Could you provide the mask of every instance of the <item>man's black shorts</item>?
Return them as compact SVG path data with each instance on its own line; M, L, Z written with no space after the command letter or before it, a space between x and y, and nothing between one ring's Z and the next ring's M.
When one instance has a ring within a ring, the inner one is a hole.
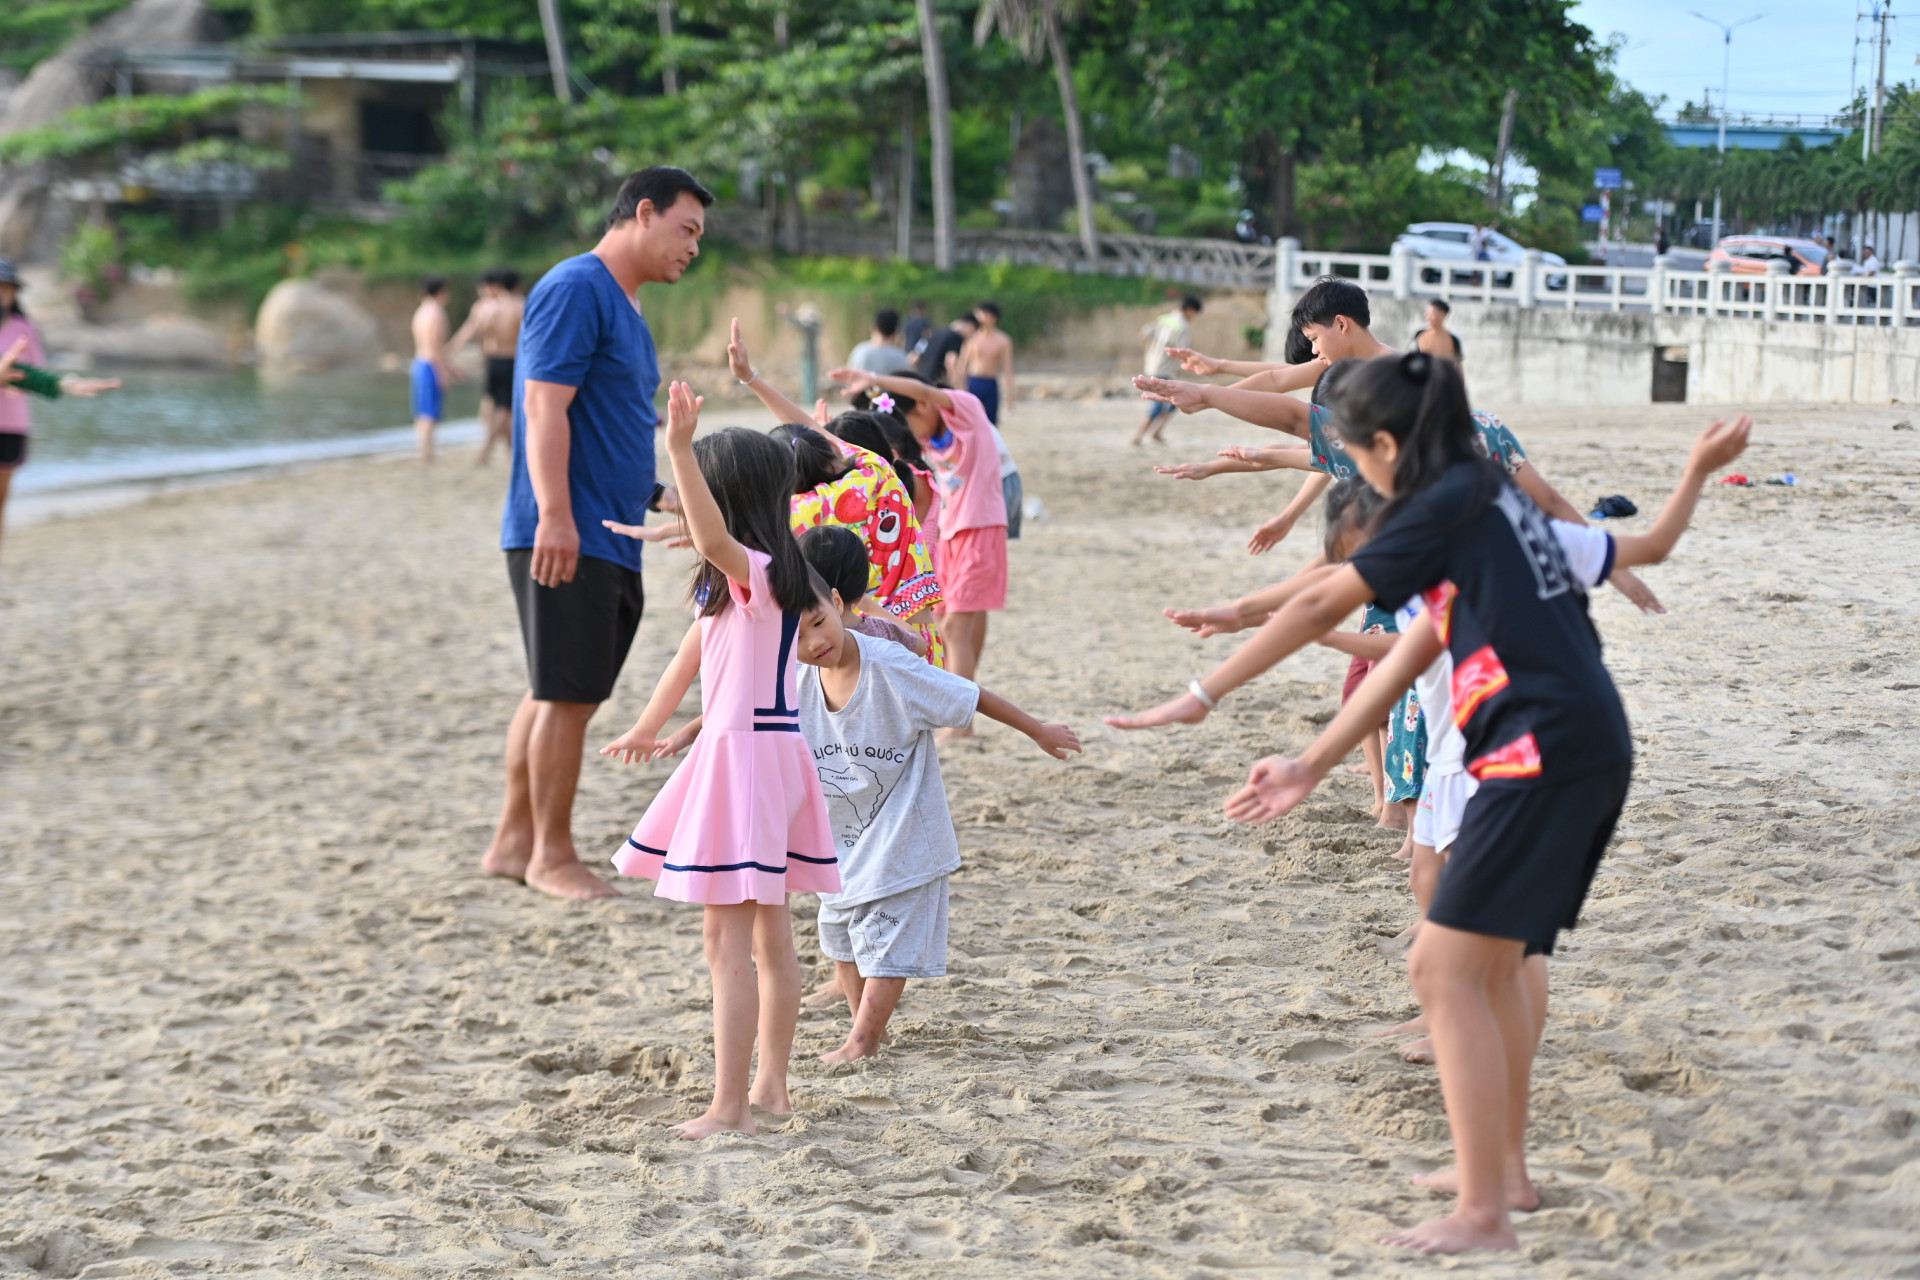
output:
M510 584L514 593L526 652L530 690L534 700L596 704L609 699L640 622L644 604L642 574L609 561L582 555L573 580L551 588L535 584L529 576L533 550L525 548L505 552Z
M1630 762L1556 783L1535 778L1485 782L1470 801L1428 912L1429 919L1448 928L1526 942L1526 954L1551 954L1559 931L1573 928L1624 805L1632 772Z
M485 386L486 394L496 407L511 409L513 405L513 389L515 360L513 356L500 357L487 357L485 368Z

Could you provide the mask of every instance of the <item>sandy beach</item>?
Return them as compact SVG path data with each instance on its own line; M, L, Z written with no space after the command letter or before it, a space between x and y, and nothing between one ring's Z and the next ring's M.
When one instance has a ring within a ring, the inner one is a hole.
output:
M845 1008L802 1016L794 1117L759 1134L681 1143L662 1124L698 1114L711 1090L710 1015L697 909L654 899L642 881L610 903L563 904L476 871L498 802L500 739L525 675L497 537L502 471L364 460L9 531L0 576L0 930L0 1274L87 1276L1173 1277L1472 1274L1553 1277L1915 1276L1920 1250L1920 713L1920 432L1893 429L1911 409L1766 408L1742 471L1798 485L1711 490L1673 562L1644 574L1673 612L1646 618L1610 591L1593 608L1640 747L1630 808L1579 930L1563 940L1535 1095L1542 1210L1519 1220L1521 1255L1442 1262L1390 1253L1371 1234L1436 1211L1408 1177L1450 1161L1436 1076L1367 1034L1414 1012L1393 939L1412 916L1394 835L1371 825L1366 779L1341 772L1298 813L1261 830L1228 824L1220 805L1258 755L1298 750L1332 715L1346 658L1325 649L1295 657L1195 728L1125 736L1098 716L1158 701L1229 651L1160 620L1162 605L1216 603L1288 573L1314 551L1312 528L1255 561L1243 541L1295 483L1262 476L1175 483L1125 447L1133 402L1026 405L1007 433L1045 515L1014 548L1011 610L993 622L982 682L1086 738L1086 756L1061 765L998 725L944 757L967 867L953 881L952 978L909 984L886 1055L851 1069L814 1060L844 1037ZM1618 491L1655 510L1706 410L1670 406L1508 415L1541 470L1578 504ZM682 631L685 555L648 553L649 618L591 744L628 727ZM575 822L582 847L612 853L670 769L589 760ZM1175 459L1265 434L1210 414L1175 422ZM821 973L809 898L796 909L802 960ZM709 419L762 425L737 406Z

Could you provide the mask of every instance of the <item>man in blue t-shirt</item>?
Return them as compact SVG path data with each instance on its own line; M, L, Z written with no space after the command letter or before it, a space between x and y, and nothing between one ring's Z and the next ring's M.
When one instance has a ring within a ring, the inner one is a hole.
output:
M640 542L608 531L602 521L637 524L668 495L655 481L655 398L660 378L654 346L636 299L640 284L677 282L697 254L711 194L681 168L655 167L636 172L621 185L603 237L591 252L563 261L546 274L528 295L518 346L513 389L513 453L501 538L527 656L529 687L508 729L506 802L482 867L557 896L594 899L616 892L579 861L571 838L571 815L588 721L613 689L643 611Z

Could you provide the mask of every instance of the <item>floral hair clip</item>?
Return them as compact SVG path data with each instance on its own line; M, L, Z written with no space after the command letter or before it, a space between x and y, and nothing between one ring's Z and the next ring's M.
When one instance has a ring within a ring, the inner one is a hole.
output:
M875 409L883 413L892 414L895 409L895 401L890 395L883 391L878 396L874 397L871 403Z

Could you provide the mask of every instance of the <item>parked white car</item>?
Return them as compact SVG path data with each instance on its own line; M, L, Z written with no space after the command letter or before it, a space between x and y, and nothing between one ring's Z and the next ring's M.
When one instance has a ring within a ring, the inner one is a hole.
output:
M1473 261L1469 243L1474 229L1472 224L1453 222L1422 222L1409 225L1395 244L1409 246L1415 255L1422 258ZM1518 264L1524 260L1525 249L1516 240L1487 227L1484 231L1487 260L1495 263ZM1566 287L1567 277L1560 272L1546 276L1547 288L1558 289ZM1565 258L1556 254L1542 251L1541 260L1547 265L1565 266ZM1495 272L1494 284L1498 287L1510 287L1512 278L1511 272ZM1439 283L1439 268L1425 268L1421 274L1426 283ZM1455 283L1469 284L1472 272L1453 272Z

